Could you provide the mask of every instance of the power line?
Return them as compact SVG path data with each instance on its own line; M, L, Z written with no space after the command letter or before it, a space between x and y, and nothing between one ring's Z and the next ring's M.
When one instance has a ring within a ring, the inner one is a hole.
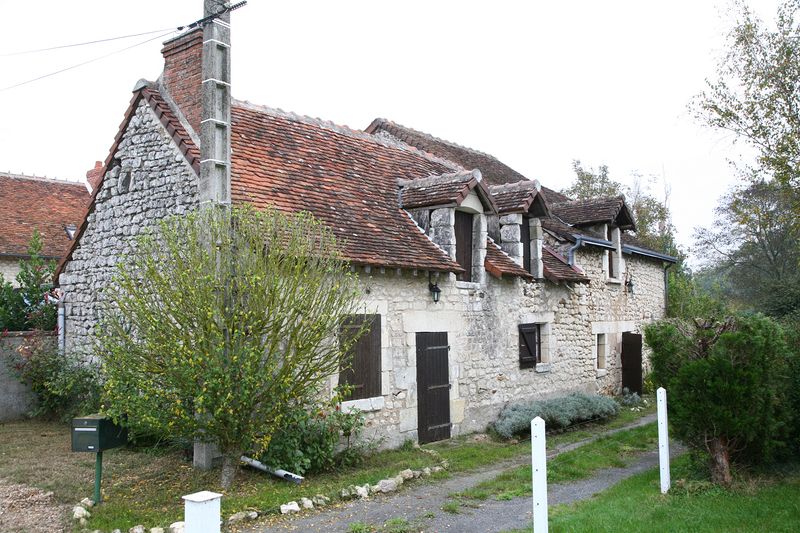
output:
M124 39L168 31L174 31L173 28L166 28L162 29L145 32L121 36L96 40L92 41L77 43L56 46L9 53L0 54L0 57L6 57L23 55L55 50L89 45L112 41ZM178 30L183 29L180 26Z
M12 89L18 87L43 79L86 65L131 49L161 38L172 33L177 30L172 30L157 36L135 44L95 58L40 76L12 85L0 88L0 92Z
M180 30L202 26L211 21L226 13L237 9L247 4L247 0L231 5L226 2L221 5L222 9L216 13L205 17L185 26L180 26L174 29L170 29L164 33L138 43L95 58L46 74L12 85L0 88L0 92L12 89L74 69L106 58L164 37L170 34ZM79 43L72 45L65 45L48 49L62 48L96 43L136 36L146 35L166 30L156 30L154 31L121 37L112 38L96 41L92 43ZM23 53L32 53L36 51L29 51L10 55L17 55ZM38 51L49 50L47 49L42 49Z

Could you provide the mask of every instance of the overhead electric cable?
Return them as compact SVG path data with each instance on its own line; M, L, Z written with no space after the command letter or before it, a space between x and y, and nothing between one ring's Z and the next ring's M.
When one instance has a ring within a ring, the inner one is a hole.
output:
M87 64L95 62L142 45L147 43L164 37L172 33L177 30L170 30L170 31L138 43L115 51L68 67L12 85L0 88L0 92L15 88L61 73L74 69Z
M84 46L112 41L119 40L168 31L173 31L173 28L165 28L161 29L140 33L121 36L90 41L56 46L29 50L9 53L0 54L0 57L7 57L30 54L61 49ZM183 29L180 26L178 30Z

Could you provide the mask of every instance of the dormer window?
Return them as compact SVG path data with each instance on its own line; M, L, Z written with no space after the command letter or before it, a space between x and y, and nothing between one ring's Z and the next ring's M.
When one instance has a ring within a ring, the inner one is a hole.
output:
M608 251L608 278L614 279L617 278L617 262L616 251ZM614 242L613 235L614 230L611 226L607 226L607 240L613 242Z
M70 241L74 239L76 231L77 231L77 226L74 224L68 224L63 227L67 236Z
M472 281L473 243L473 214L465 211L456 210L455 214L454 231L455 229L456 260L460 266L464 269L464 273L458 275L459 281Z

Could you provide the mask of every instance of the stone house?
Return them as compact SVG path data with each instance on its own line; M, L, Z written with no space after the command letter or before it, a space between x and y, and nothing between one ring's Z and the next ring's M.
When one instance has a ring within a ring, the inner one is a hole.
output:
M642 366L641 326L665 315L665 268L676 260L638 245L630 233L636 227L623 197L577 202L530 180L490 156L381 119L362 131L229 98L229 24L222 18L164 43L165 70L156 82L139 81L102 170L102 175L76 238L58 270L58 282L64 293L64 340L68 349L91 349L93 327L113 291L107 291L115 264L141 231L164 216L186 212L208 201L310 211L333 231L361 282L364 317L370 328L354 350L352 368L330 378L331 387L344 380L354 386L353 398L344 405L366 411L370 430L391 447L409 439L426 442L486 428L506 403L575 391L618 393L623 384L641 388Z
M29 259L28 248L34 231L38 229L42 240L42 258L56 261L60 260L68 248L77 228L77 224L82 220L89 196L86 186L82 183L11 173L0 173L0 274L6 280L17 286L16 277L19 271L19 260Z

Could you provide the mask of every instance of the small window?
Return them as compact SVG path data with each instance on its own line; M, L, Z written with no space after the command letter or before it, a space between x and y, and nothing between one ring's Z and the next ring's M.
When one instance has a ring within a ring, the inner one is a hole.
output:
M599 371L606 368L606 334L596 334L596 367Z
M523 217L523 221L520 229L521 241L523 249L523 267L528 273L532 273L531 243L530 226L530 217Z
M458 279L462 281L472 281L472 275L473 234L473 214L461 211L455 211L455 220L456 260L464 270L464 273L458 275Z
M354 315L346 318L341 328L340 334L342 341L351 337L364 329L363 333L344 355L340 366L339 385L351 385L351 391L346 400L354 400L381 396L381 315Z
M518 326L519 332L519 358L520 368L534 368L536 364L541 363L541 356L542 352L541 345L541 324L521 324Z
M608 278L616 278L616 252L614 251L608 251ZM607 228L607 240L614 242L613 235L613 230L610 224Z

